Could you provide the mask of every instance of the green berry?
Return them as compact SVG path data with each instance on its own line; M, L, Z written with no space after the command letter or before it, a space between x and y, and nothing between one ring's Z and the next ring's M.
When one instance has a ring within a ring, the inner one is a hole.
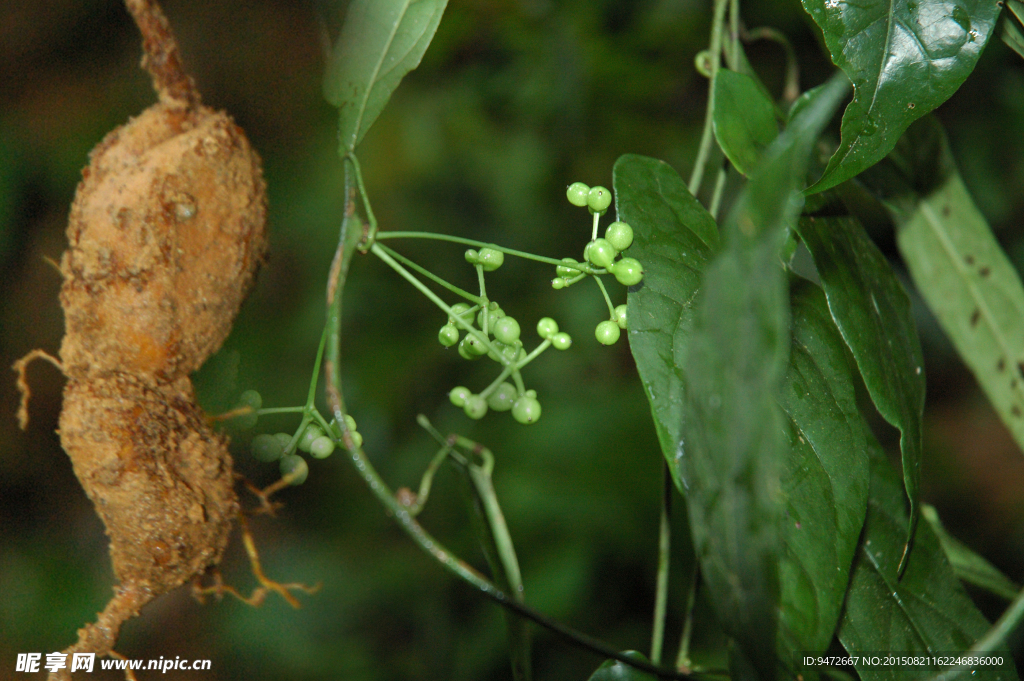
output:
M438 339L441 345L445 347L451 347L458 343L459 339L459 332L457 328L454 324L449 323L441 327L438 334Z
M450 307L455 316L462 318L464 318L464 315L472 308L469 304L460 302ZM449 316L449 323L454 324L455 322L454 317Z
M618 254L618 252L606 239L598 238L590 244L590 246L587 257L591 263L600 268L609 268Z
M299 439L298 444L298 449L304 452L309 452L312 442L319 437L324 435L323 429L318 425L314 423L310 423L306 427Z
M580 271L571 267L561 266L556 266L556 273L559 277L568 278L574 277L580 274ZM562 259L562 262L576 265L580 264L573 258L567 257Z
M457 407L462 407L465 405L466 401L472 394L470 390L463 386L458 386L449 391L449 398L452 404Z
M608 189L601 186L595 186L588 191L587 198L587 205L594 213L602 213L608 209L612 201L612 194Z
M565 288L567 285L567 280L561 277L557 277L551 280L551 284L553 289L558 290Z
M626 250L632 243L634 234L632 228L625 222L617 221L609 225L604 236L614 248L620 252Z
M479 251L477 260L484 270L489 272L497 269L503 264L504 258L504 253L493 248L485 247Z
M281 459L280 465L280 469L282 476L292 476L291 485L300 485L307 479L309 470L306 461L299 455L292 454Z
M464 256L466 261L470 264L474 265L478 264L479 260L479 253L474 249L466 249Z
M310 449L310 453L314 458L321 459L326 458L332 454L335 448L335 444L331 438L325 435L318 438L311 443Z
M558 324L551 317L545 317L538 321L537 328L537 332L540 337L545 340L550 338L558 332Z
M516 421L522 424L531 424L537 421L541 415L541 404L534 398L525 393L515 401L512 407L512 414Z
M559 350L566 350L571 346L572 342L571 336L568 333L560 332L553 335L551 338L552 345Z
M507 382L503 382L488 396L487 401L488 406L495 411L502 412L510 410L518 396L515 387Z
M262 406L262 398L259 392L255 390L246 390L240 395L239 400L240 405L250 406L254 410L259 410Z
M529 398L536 399L537 395L537 394L536 390L532 389L530 389L525 391L524 395Z
M495 339L507 345L512 344L519 339L521 331L520 326L514 318L506 316L493 323L492 331Z
M618 305L614 310L614 318L620 329L625 330L627 325L627 304Z
M471 395L467 398L463 408L466 415L473 419L478 420L482 418L487 413L488 407L487 401L479 395Z
M266 434L262 434L254 437L251 443L251 450L253 457L260 461L267 462L271 462L281 458L284 452L284 447L281 443L274 435Z
M588 205L588 194L590 190L589 186L581 182L575 182L567 187L567 198L572 205L579 207L583 207Z
M272 437L276 438L281 445L282 451L286 453L290 453L289 448L292 443L292 435L285 433L277 433Z
M460 355L466 359L474 360L486 355L488 351L486 346L478 339L475 336L467 334L458 345Z
M344 417L346 425L349 431L355 432L357 428L356 420L350 414L346 414Z
M601 343L605 345L611 345L617 342L620 336L621 330L615 321L606 320L598 324L595 330L596 339Z
M643 279L643 271L640 262L633 258L628 257L624 257L613 265L610 269L612 273L619 282L626 286L632 286L637 284Z

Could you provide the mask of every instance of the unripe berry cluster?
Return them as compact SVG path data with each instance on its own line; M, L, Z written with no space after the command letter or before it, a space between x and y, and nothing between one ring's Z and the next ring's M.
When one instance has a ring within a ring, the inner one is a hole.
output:
M281 476L290 476L291 485L301 485L308 476L309 469L305 459L296 452L304 452L317 459L323 459L330 456L342 441L342 431L336 420L332 420L326 430L316 422L309 422L296 433L259 434L252 439L250 446L253 457L262 462L270 462L279 461ZM262 400L256 391L246 391L241 395L240 402L256 411L262 406ZM362 446L363 439L356 429L356 423L353 417L346 415L345 422L357 449ZM255 425L255 413L245 415L238 420L250 415L254 418L251 423Z
M561 289L573 284L590 274L601 274L605 271L611 273L624 286L638 285L643 280L643 269L640 262L630 257L619 257L633 242L634 234L631 225L621 221L615 221L607 227L604 238L597 238L599 216L604 214L611 205L612 193L604 187L591 187L581 182L573 182L567 189L567 197L570 203L579 207L586 206L594 217L592 239L584 249L584 261L598 270L593 270L571 258L563 258L563 264L556 268L556 277L552 282L553 289ZM614 308L609 301L610 319L599 323L595 330L595 337L601 344L610 345L617 341L626 325L625 304Z

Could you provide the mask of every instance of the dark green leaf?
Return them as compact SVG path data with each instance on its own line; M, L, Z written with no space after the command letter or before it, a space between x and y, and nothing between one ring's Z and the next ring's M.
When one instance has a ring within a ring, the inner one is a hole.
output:
M587 681L655 681L655 677L617 660L606 660L591 676ZM647 661L645 656L635 651L625 651L625 655L629 657Z
M716 74L713 86L713 116L714 132L720 146L732 165L744 175L749 175L757 164L762 153L778 134L774 103L764 94L754 79L746 75L720 68Z
M920 475L921 427L925 398L922 351L910 307L910 300L885 258L854 218L811 218L800 220L798 231L813 258L827 298L830 312L856 361L868 391L880 415L901 431L901 448L905 487L911 506L910 535L916 526Z
M993 30L1000 11L998 4L989 0L869 0L853 3L834 0L803 0L803 5L822 30L834 63L845 71L854 84L855 93L843 116L840 147L832 157L822 177L809 191L816 192L830 188L854 176L884 158L910 124L948 99L972 71Z
M768 150L727 220L728 246L708 265L696 307L692 335L684 366L687 383L680 433L681 468L694 544L708 593L724 630L735 639L747 664L765 678L774 677L779 593L778 577L781 463L788 451L784 421L776 400L787 367L790 347L788 281L779 259L780 249L802 206L801 189L810 149L845 92L845 79L840 74L797 117Z
M325 98L340 109L339 137L342 155L352 152L381 112L404 76L418 66L435 33L448 0L352 0L338 41L326 70L324 85Z
M1006 4L1007 8L1010 12L1015 17L1017 22L1024 23L1024 4L1018 0L1007 0Z
M990 626L971 601L956 578L930 525L924 522L918 529L906 569L901 579L897 579L897 569L908 527L899 478L886 459L880 447L873 441L871 460L871 484L865 533L856 560L838 635L846 650L856 656L891 653L903 655L953 655L967 650ZM927 675L928 668L922 665L866 665L862 659L855 666L863 681L886 681L896 679L918 679ZM1010 653L1005 646L995 654L1003 656L1004 666L978 666L975 672L965 671L959 678L1009 681L1017 678Z
M957 577L966 582L1009 600L1016 598L1021 587L1016 584L987 560L951 535L944 528L934 507L923 504L922 515L932 527Z
M854 391L854 367L831 317L822 290L804 279L793 279L791 286L793 340L789 369L779 401L787 416L791 453L782 461L781 482L786 507L781 535L785 548L780 564L781 606L779 645L782 662L790 662L800 652L823 653L832 641L849 579L849 573L865 517L868 489L867 425L857 407Z
M613 178L618 218L634 228L634 241L628 253L644 265L644 282L628 294L629 343L651 408L662 449L677 487L683 491L678 459L681 406L685 383L683 369L693 322L693 301L705 267L718 243L718 229L712 217L689 192L683 179L667 164L656 159L624 154L615 164Z

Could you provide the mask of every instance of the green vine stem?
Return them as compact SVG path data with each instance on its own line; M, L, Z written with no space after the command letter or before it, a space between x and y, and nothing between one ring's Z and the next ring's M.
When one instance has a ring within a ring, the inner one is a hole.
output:
M390 248L381 244L375 244L396 260L416 271L427 278L455 294L468 300L477 305L482 305L486 303L485 299L480 296L472 294L450 283Z
M688 185L688 189L692 195L696 196L701 184L713 141L713 118L714 108L713 94L714 78L720 65L725 13L729 5L730 0L715 0L709 52L710 60L708 98L704 126L698 153Z
M420 238L445 241L480 248L487 247L514 256L556 266L562 266L570 269L574 269L586 274L596 274L597 270L584 263L569 263L556 259L537 255L471 239L436 233L407 231L383 231L376 234L376 240L403 238Z
M617 660L627 665L665 679L686 679L699 677L631 658L599 640L566 626L523 604L498 589L481 574L450 552L418 523L408 507L401 504L366 456L361 447L357 447L344 417L346 413L340 367L342 295L351 261L363 234L363 224L356 214L355 205L356 181L351 160L346 156L345 189L346 201L338 247L330 270L327 291L326 356L324 367L328 405L341 433L341 439L357 472L378 500L414 542L447 571L504 607L561 636L572 644L601 656ZM390 257L378 247L374 253L380 257ZM557 265L563 263L550 259L543 259ZM368 251L378 244L371 243Z
M694 617L694 610L696 602L696 595L699 584L700 573L699 564L695 556L691 574L690 583L688 587L684 625L681 637L675 667L680 670L690 671L692 663L689 656L690 644L692 638Z
M671 507L671 498L673 483L666 462L663 466L663 492L661 496L661 505L659 529L658 560L655 605L650 658L653 664L660 664L664 640L664 633L667 610L671 539L671 525L670 521Z

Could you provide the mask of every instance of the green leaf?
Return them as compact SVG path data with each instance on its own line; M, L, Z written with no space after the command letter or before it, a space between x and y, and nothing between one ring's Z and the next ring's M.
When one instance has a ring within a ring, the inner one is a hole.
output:
M1001 7L990 0L866 0L854 3L835 0L803 0L803 6L822 30L834 63L845 71L854 84L854 98L845 111L841 126L841 144L831 159L821 179L807 191L814 193L828 189L854 176L884 158L910 124L948 99L972 71L994 28Z
M729 161L744 175L749 175L757 164L762 153L778 134L774 103L765 95L754 79L746 75L720 68L716 74L713 86L713 122L716 139Z
M917 202L909 212L897 212L898 228L897 243L917 288L1020 447L1024 448L1024 290L1019 276L995 238L989 226L973 202L960 177L954 169L935 190Z
M911 311L909 298L886 259L854 218L810 218L799 221L798 232L813 257L827 299L830 312L855 359L868 391L879 413L891 424L901 430L901 447L905 489L911 505L908 545L917 523L922 439L921 431L925 398L922 351Z
M1012 49L1024 59L1024 33L1018 25L1008 17L1004 17L1002 21L1002 29L1001 37L1004 43Z
M662 449L677 488L684 493L679 466L680 416L685 384L684 365L693 323L693 302L704 270L719 242L718 228L711 216L689 192L683 179L667 163L643 156L623 155L614 166L613 183L618 218L633 226L635 240L628 253L644 265L644 281L627 295L629 327L628 338L650 406Z
M844 343L830 315L822 290L806 280L794 278L791 284L792 320L792 346L789 369L779 401L787 416L791 453L782 461L781 482L786 507L781 536L785 547L780 566L781 599L779 645L782 662L790 662L801 652L823 654L832 640L846 591L851 565L865 518L869 477L867 439L869 431L856 403L853 366Z
M381 112L405 75L418 66L435 33L448 0L352 0L338 41L326 70L324 88L325 99L340 109L339 141L342 155L352 152Z
M863 656L891 653L902 655L953 655L965 651L988 630L989 624L973 604L958 581L930 525L924 522L918 529L906 569L901 579L897 579L897 569L908 524L902 499L900 480L877 443L872 443L870 496L864 538L857 556L838 635L849 654L861 657L855 666L863 681L886 681L896 679L918 679L928 675L929 668L923 665L878 665L865 663ZM997 654L1004 658L1004 666L980 666L961 675L962 679L1000 679L1007 681L1017 678L1009 651L1004 645Z
M935 533L957 577L966 582L1009 600L1014 600L1021 588L987 560L951 535L944 528L934 507L923 504L922 515Z
M694 545L708 592L722 628L738 643L740 655L735 668L755 669L762 678L775 676L775 638L779 599L778 573L781 463L788 450L781 410L775 400L787 369L790 345L788 282L778 254L802 206L801 187L812 145L847 89L840 73L770 147L727 220L728 244L708 266L695 310L693 330L684 366L687 383L680 433L681 468Z
M620 661L611 659L606 661L589 677L588 681L655 681L655 677L650 674L640 671ZM637 651L625 651L624 654L629 657L646 661L646 657Z

